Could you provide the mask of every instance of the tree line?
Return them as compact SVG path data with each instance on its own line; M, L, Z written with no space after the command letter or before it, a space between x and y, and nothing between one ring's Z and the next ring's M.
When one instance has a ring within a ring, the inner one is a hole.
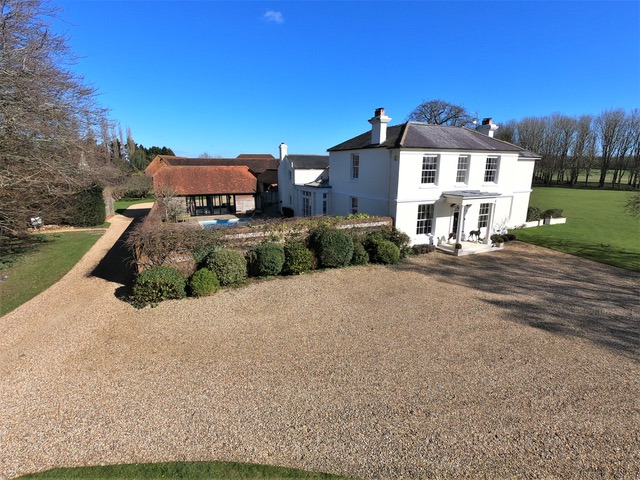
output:
M173 154L167 147L146 147L134 143L129 130L126 142L109 119L106 110L97 103L95 89L87 85L81 77L73 73L67 66L75 62L65 38L51 31L50 22L58 12L40 0L0 0L0 238L25 232L30 216L42 216L47 223L57 223L73 216L81 193L121 182L134 171L143 170L156 153Z
M562 184L577 185L584 174L584 184L588 185L596 169L598 187L627 188L640 189L640 112L637 108L630 111L622 109L603 110L599 115L570 116L560 113L536 117L529 117L500 124L500 128L496 131L495 138L510 142L541 155L541 160L537 161L534 172L534 181L543 184ZM447 125L473 128L478 120L477 113L469 111L466 107L441 100L430 100L421 102L409 115L408 119L432 124Z
M541 155L542 159L537 162L534 173L534 181L544 184L567 184L573 186L579 184L579 177L584 174L584 185L588 184L594 170L598 170L596 179L598 187L622 188L625 184L627 188L640 189L640 112L637 108L628 112L622 109L604 110L600 115L571 116L559 113L540 117L527 117L520 120L511 120L502 124L495 134L496 138L516 144Z

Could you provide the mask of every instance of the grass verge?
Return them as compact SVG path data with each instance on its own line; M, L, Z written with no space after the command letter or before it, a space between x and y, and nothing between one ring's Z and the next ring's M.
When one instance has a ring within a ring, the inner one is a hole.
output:
M0 317L31 299L52 285L65 275L95 243L105 231L97 229L93 231L70 232L64 233L38 235L14 255L7 267L0 268Z
M54 469L45 472L18 477L22 479L57 479L61 480L76 479L104 480L123 479L143 480L160 479L191 479L195 480L214 479L278 479L282 478L299 479L344 479L348 478L329 474L306 472L301 470L261 465L226 462L172 462L168 463L121 465Z
M568 220L566 224L523 229L514 232L519 240L635 271L640 271L640 220L625 212L624 207L630 192L563 189L548 187L535 187L529 203L542 209L561 208Z
M115 214L122 214L130 206L135 204L142 203L154 202L155 198L151 195L150 197L141 199L123 198L115 202L114 204Z

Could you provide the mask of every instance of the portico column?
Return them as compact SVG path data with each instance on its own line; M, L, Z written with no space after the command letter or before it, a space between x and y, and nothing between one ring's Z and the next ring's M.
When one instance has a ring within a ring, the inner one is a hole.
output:
M466 206L461 203L459 210L458 225L457 224L456 239L456 243L460 243L462 240L462 233L464 229L464 222L466 215L466 211L469 207L469 205L466 205Z
M494 217L495 207L495 202L494 202L490 204L490 208L487 226L487 231L485 241L484 243L488 246L491 242L490 238L491 236L491 232L493 228Z

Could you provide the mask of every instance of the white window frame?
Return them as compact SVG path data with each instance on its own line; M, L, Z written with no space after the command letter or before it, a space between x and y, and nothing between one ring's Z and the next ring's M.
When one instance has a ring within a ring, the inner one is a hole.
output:
M468 179L470 160L470 155L458 155L458 163L456 173L456 183L468 184ZM464 161L464 168L461 168L461 161Z
M484 228L488 227L489 216L491 209L491 203L481 203L479 207L478 222L478 228Z
M302 197L302 213L304 217L308 217L312 216L312 197L311 192L305 191L301 191Z
M421 175L421 185L438 185L439 156L438 155L423 155ZM427 159L434 159L433 163ZM426 168L431 166L434 168Z
M358 212L359 205L358 204L358 197L350 197L351 199L351 214L357 214Z
M416 229L416 235L424 235L429 234L433 232L434 204L419 204L418 207Z
M350 177L352 181L356 181L359 179L360 161L359 157L359 153L352 153L351 156Z
M498 179L500 160L500 156L491 155L486 158L484 177L484 183L498 183Z

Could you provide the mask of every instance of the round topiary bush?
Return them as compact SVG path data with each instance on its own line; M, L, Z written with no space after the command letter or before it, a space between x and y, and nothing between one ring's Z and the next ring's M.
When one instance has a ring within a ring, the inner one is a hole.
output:
M357 242L354 245L354 249L353 254L351 260L351 265L365 265L369 263L369 254L361 243Z
M247 276L247 263L243 254L239 251L227 249L219 249L210 254L207 258L206 263L208 269L215 273L221 285L225 286L242 284L245 280Z
M529 206L527 210L527 214L526 219L527 222L532 221L538 221L540 220L542 215L542 211L539 207L533 206Z
M192 295L197 297L209 295L218 291L220 283L215 273L206 268L202 268L194 273L190 279L189 284L189 288Z
M159 302L169 299L177 299L185 297L185 280L179 272L174 268L163 266L148 269L139 274L135 281L133 288L133 305L140 308L150 304L155 306Z
M545 219L550 218L561 218L563 214L563 210L562 209L558 209L552 208L553 209L548 209L542 212L541 216Z
M313 268L313 253L302 242L289 242L284 247L285 261L282 269L285 274L292 275L300 274Z
M251 257L251 271L254 276L267 276L278 275L282 270L285 260L285 255L283 246L275 243L263 243L253 249Z
M320 266L326 268L343 267L349 264L353 254L353 241L352 237L343 231L329 227L321 227L312 232L309 239L310 246L315 250Z
M373 242L372 250L369 253L371 261L375 263L388 264L397 264L400 258L400 250L392 241L383 239Z

